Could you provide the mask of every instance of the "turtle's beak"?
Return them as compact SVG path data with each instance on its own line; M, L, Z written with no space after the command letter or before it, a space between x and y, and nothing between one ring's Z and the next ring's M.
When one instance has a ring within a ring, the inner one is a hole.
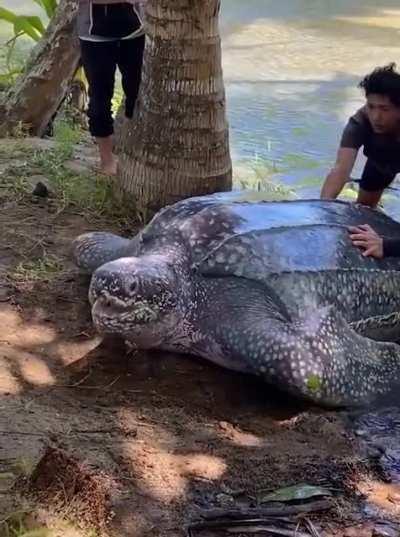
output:
M107 312L115 314L120 314L125 312L127 308L127 304L123 301L116 297L109 294L107 291L103 290L97 298L94 303L93 307L100 311Z
M94 301L92 308L92 315L95 325L102 327L107 327L116 328L116 324L123 326L132 323L137 325L150 323L156 321L159 313L157 308L152 307L145 301L133 301L126 302L116 297L111 295L106 291L102 291L98 297Z
M92 308L92 317L95 325L104 326L112 325L127 314L128 308L127 304L115 297L111 296L104 290L94 301Z

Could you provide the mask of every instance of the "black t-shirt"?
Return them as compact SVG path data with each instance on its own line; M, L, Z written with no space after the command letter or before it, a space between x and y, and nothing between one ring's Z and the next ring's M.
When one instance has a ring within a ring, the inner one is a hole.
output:
M400 172L400 139L394 136L387 135L376 133L373 129L368 117L365 106L360 109L349 120L343 132L340 144L343 147L358 149L363 145L363 152L366 157L374 162L381 171L388 174L395 175Z
M400 257L400 239L396 238L383 238L383 246L384 256L386 257L391 256L396 257Z
M130 2L124 2L98 3L94 0L80 0L78 14L78 34L81 39L98 40L114 40L123 39L131 36L135 37L143 34L143 28L141 19L139 9Z
M363 145L363 152L366 157L374 162L375 166L384 173L391 175L396 175L400 170L400 139L393 136L379 134L374 131L368 117L365 106L360 109L349 120L343 132L340 145L342 147L358 149ZM384 238L383 243L384 255L400 257L400 238Z

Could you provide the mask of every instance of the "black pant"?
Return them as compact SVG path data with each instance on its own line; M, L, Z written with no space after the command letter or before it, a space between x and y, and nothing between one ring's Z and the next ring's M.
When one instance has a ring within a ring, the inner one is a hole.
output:
M145 39L144 35L133 39L99 42L80 40L82 62L89 85L89 104L88 108L89 128L92 135L96 137L106 137L113 134L112 100L114 92L116 67L118 66L122 76L122 86L126 98L125 105L125 114L128 119L132 117L140 85L143 54Z
M360 182L360 186L363 190L371 192L382 191L392 183L400 169L399 163L393 163L392 165L386 164L382 164L375 162L368 158L364 168Z

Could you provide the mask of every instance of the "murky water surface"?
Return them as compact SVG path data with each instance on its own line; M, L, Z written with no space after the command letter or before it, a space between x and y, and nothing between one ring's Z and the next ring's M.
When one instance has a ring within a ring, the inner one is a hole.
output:
M243 2L236 0L222 1L221 29L223 38L223 63L230 119L232 153L236 166L236 181L241 186L252 175L255 182L266 176L281 181L293 189L299 197L317 196L323 179L334 159L340 134L348 116L363 104L363 97L357 86L360 79L375 66L398 60L400 49L400 6L398 1L347 0L262 0L250 0ZM399 217L400 205L396 198L398 193L392 191L385 199L385 210ZM359 158L354 176L361 174L363 158Z

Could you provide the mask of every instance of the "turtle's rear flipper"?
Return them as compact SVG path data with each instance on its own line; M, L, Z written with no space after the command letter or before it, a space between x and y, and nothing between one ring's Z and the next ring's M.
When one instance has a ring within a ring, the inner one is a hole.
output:
M217 339L236 359L245 361L255 374L262 376L268 382L294 395L328 406L363 405L391 395L400 399L400 346L394 343L377 342L357 334L333 307L327 307L304 313L303 318L296 320L284 320L271 316L267 310L263 316L259 310L255 320L254 303L252 308L238 316L236 322L217 327Z
M91 232L79 236L72 242L72 255L76 265L85 272L92 273L99 267L105 263L125 256L134 255L130 252L132 249L132 241L110 233L102 232Z

